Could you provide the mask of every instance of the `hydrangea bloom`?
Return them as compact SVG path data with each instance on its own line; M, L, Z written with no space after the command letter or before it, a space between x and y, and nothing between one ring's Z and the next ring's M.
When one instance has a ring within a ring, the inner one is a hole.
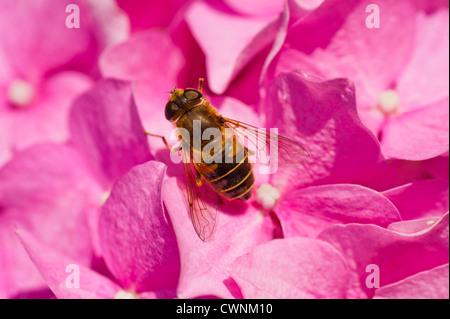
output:
M110 198L103 207L99 222L99 235L101 250L106 264L111 273L105 273L102 269L92 270L78 259L56 251L50 246L41 243L29 233L22 231L17 232L19 237L32 260L36 265L57 298L146 298L163 297L168 298L173 297L179 271L178 252L173 231L162 210L161 191L165 171L164 164L150 161L148 163L136 166L128 173L119 179L112 190ZM76 265L80 275L79 289L66 284L67 273L66 269L68 265ZM136 201L143 205L135 205Z
M72 1L38 1L34 2L5 0L0 2L0 66L0 165L6 162L13 153L39 142L63 142L68 136L67 119L70 106L74 98L92 85L92 76L96 75L96 59L103 48L126 38L129 29L127 17L122 14L112 1L104 1L100 3L93 1L77 1L78 9L85 15L80 20L80 28L67 28L66 19L69 14L65 10Z
M76 260L78 265L97 267L102 268L98 230L99 207L105 201L114 180L135 165L148 161L151 157L132 96L132 86L126 82L111 80L104 80L95 85L93 89L78 98L74 104L70 116L71 141L66 145L45 143L33 146L19 153L0 169L0 198L2 234L0 238L2 274L3 278L0 282L0 291L3 297L26 296L33 292L37 297L46 295L40 275L33 268L15 236L15 230L30 232L36 240L50 246L54 250ZM113 100L115 112L108 112ZM130 147L134 150L132 156L123 156L130 153Z
M288 30L286 38L271 71L276 74L298 68L306 72L326 77L347 77L352 79L357 87L358 110L361 117L374 134L380 138L384 155L390 158L417 160L432 158L448 151L448 105L449 101L448 46L449 39L448 28L448 5L432 3L426 8L413 1L377 1L377 6L381 21L378 28L372 28L368 22L370 10L366 10L371 2L363 1L340 2L334 1L325 1L318 9L303 19L298 19Z
M132 1L102 2L79 1L83 26L77 31L58 25L67 15L64 1L55 6L43 1L33 10L0 0L0 135L0 298L444 298L448 298L449 257L448 104L448 3L415 1L379 2L380 28L367 28L367 1L203 1L184 2L173 0L164 2ZM196 87L198 77L206 77L204 93L221 114L260 127L277 128L281 134L304 145L311 156L293 167L279 167L277 174L265 175L254 165L255 182L253 194L247 202L233 201L220 204L216 230L210 241L202 242L193 229L183 194L185 190L182 164L174 164L162 140L145 136L143 129L169 138L172 125L164 119L163 109L171 88ZM36 15L51 15L39 30L20 22ZM5 24L16 25L23 42L8 36ZM41 53L34 61L31 57L42 34L54 34L40 43Z

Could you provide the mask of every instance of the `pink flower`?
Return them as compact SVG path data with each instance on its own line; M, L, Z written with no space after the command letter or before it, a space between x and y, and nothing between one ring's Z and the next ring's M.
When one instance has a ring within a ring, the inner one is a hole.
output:
M225 268L238 256L248 251L258 243L268 241L273 237L270 218L262 216L250 206L233 203L230 208L223 208L228 214L237 209L246 213L238 218L226 218L226 213L220 218L223 231L217 231L217 244L206 246L201 242L196 234L188 217L185 204L178 192L178 187L172 179L163 190L163 198L176 233L181 261L180 280L176 292L179 297L187 298L203 296L213 296L228 298L241 295ZM177 48L173 45L171 40L161 32L154 31L148 32L133 37L128 41L105 52L101 61L101 67L104 75L114 76L129 80L137 81L137 86L135 91L137 104L146 130L165 135L168 141L170 132L172 128L171 124L163 120L163 107L167 99L167 90L175 81L175 76L181 66L183 61ZM257 115L250 109L240 102L230 98L218 98L213 100L214 105L230 116L238 117L257 124ZM168 151L160 140L150 138L149 142L154 156L168 165L169 175L180 176L180 181L184 181L182 174L182 166L171 163ZM255 238L240 245L234 246L222 245L223 240L229 240L236 237L237 242L247 233L249 238ZM161 54L153 50L153 45L156 41L162 46L166 46L167 54ZM135 56L136 66L127 62L124 53L128 58L131 54ZM166 70L160 69L160 65L171 65L173 69ZM252 228L245 228L252 220ZM196 247L194 254L192 247ZM220 259L220 255L227 256ZM217 264L213 268L210 264Z
M49 246L44 244L38 239L28 232L23 230L18 230L17 235L20 241L34 265L39 271L48 286L57 298L63 299L65 298L74 299L87 298L85 299L104 298L111 298L120 291L120 286L107 277L96 272L84 265L78 259L73 258L55 250ZM70 277L71 273L78 277L74 278Z
M298 298L305 299L328 298L345 298L349 277L349 271L346 262L340 253L329 244L320 240L302 238L298 237L286 239L276 239L257 247L250 253L240 256L233 262L230 272L240 287L244 297L252 299L257 298Z
M383 192L383 195L387 197L397 208L403 220L409 220L425 218L440 217L449 210L449 185L448 180L438 179L428 179L426 180L418 181L397 187Z
M405 299L416 299L420 297L422 299L449 299L449 288L448 284L449 272L449 264L436 267L430 270L424 271L393 284L384 286L376 291L374 298Z
M374 224L385 227L401 220L399 209L384 195L368 188L350 183L358 182L377 185L382 189L376 173L382 171L395 171L398 167L384 161L377 141L357 117L353 85L344 79L322 81L295 72L281 75L270 84L266 91L266 98L260 107L266 114L266 127L280 127L280 133L296 139L308 148L311 154L310 159L293 170L266 178L261 175L257 176L256 190L263 181L269 181L282 190L278 206L273 208L280 221L284 236L289 237L307 236L316 237L332 225L353 223ZM246 287L235 273L227 269L240 254L254 254L260 244L274 239L273 226L261 206L249 206L232 203L223 206L215 240L206 247L199 241L186 214L178 214L186 208L180 195L176 195L176 183L172 179L163 192L164 201L173 224L179 247L181 260L180 279L177 291L178 297L193 297L206 296L233 297L246 296ZM258 125L258 116L241 103L229 98L218 100L212 96L211 101L223 114ZM253 227L237 233L244 237L248 230L255 234L247 237L246 246L222 246L223 238L234 238L234 231L246 223ZM153 150L158 148L157 156L164 161L168 161L167 152L161 142L149 140ZM330 294L326 288L321 294L318 289L316 296L328 297L347 296L347 286L341 283L340 294ZM327 263L329 257L333 260L346 260L331 248L329 256L323 255L322 263ZM162 127L157 116L148 116L148 123L156 123L152 127ZM243 213L231 219L227 211L235 211L240 205ZM390 187L401 186L405 180L392 178ZM170 174L180 176L179 167L173 167L168 163ZM141 105L155 105L154 101L146 100L142 94ZM258 268L248 269L247 277L258 272ZM278 293L272 294L281 297L295 296ZM144 66L135 70L146 70ZM105 65L104 70L113 66ZM420 174L416 178L426 178ZM299 296L308 296L299 292ZM251 237L256 240L248 242ZM216 256L227 256L220 259Z
M212 92L219 94L225 93L256 107L260 98L259 93L261 80L264 78L267 68L280 49L285 39L288 26L292 17L299 18L311 13L322 1L271 1L267 2L241 1L230 0L223 3L219 1L199 2L192 4L187 10L185 17L187 23L194 37L205 55L207 78ZM204 19L197 19L200 15Z
M132 167L151 159L141 125L132 96L132 88L129 83L115 80L103 80L77 99L73 106L70 116L71 145L45 144L36 145L17 154L0 171L0 226L2 230L0 240L2 262L0 273L5 274L5 280L0 281L0 291L4 297L25 296L33 291L45 293L43 282L21 247L14 233L15 229L28 232L45 245L51 245L54 250L76 261L78 265L101 267L98 227L98 211L116 178L122 175ZM132 149L133 155L129 156Z
M449 154L448 152L446 153L431 159L423 162L424 170L430 175L437 178L449 179Z
M267 242L274 238L274 226L270 216L252 205L238 201L230 202L220 208L220 215L217 222L217 228L212 240L206 244L200 240L192 227L192 223L186 211L186 206L181 193L175 179L171 178L165 182L163 190L163 199L174 228L180 252L181 271L176 295L180 298L208 297L231 298L238 298L242 296L239 288L231 277L228 268L237 257L252 250L260 244Z
M14 154L2 152L9 161L0 169L0 297L120 298L448 298L448 120L448 81L440 66L448 64L448 32L442 31L444 42L432 31L448 25L448 6L437 2L380 2L381 28L366 28L366 1L355 0L345 4L335 1L272 1L265 3L229 0L180 2L175 0L164 3L117 1L128 17L114 5L80 4L88 14L81 32L71 33L55 42L80 40L80 46L66 46L55 60L37 59L36 83L60 96L44 95L46 103L36 98L22 111L44 109L33 104L49 107L47 113L29 113L19 120L34 126L52 126L51 139L37 134ZM249 201L226 201L220 206L215 233L206 243L199 239L192 225L185 199L183 165L171 162L171 155L160 139L145 136L142 129L165 136L170 145L173 125L164 119L163 110L171 88L196 87L199 76L205 78L203 93L222 115L260 127L277 128L279 133L305 146L310 157L294 166L279 167L276 174L263 175L258 164L252 166L256 181ZM118 39L106 31L100 12L115 17L112 30L128 30L123 24L129 17L132 33L130 37L118 31ZM0 72L0 88L6 88L19 70L14 62ZM5 61L23 61L29 49L14 57L11 44L0 50L0 65ZM103 77L93 86L89 76L83 89L70 76L84 74ZM0 117L0 128L13 137L13 122L10 116ZM49 120L50 110L65 105L57 126ZM31 92L28 78L20 78L19 92ZM53 40L42 45L47 52L55 52ZM18 113L7 102L0 104L10 114ZM60 143L36 144L44 139ZM97 45L86 46L85 37ZM31 62L23 70L35 70ZM50 18L48 27L57 30ZM3 102L12 96L0 95Z
M448 248L449 239L448 237L449 225L448 213L438 220L427 224L419 230L413 233L404 233L398 229L394 231L373 225L365 225L353 224L342 226L338 225L328 228L320 234L319 238L331 244L341 252L350 267L351 275L351 284L348 291L348 298L372 297L375 291L365 282L369 273L365 271L368 265L376 265L380 271L380 286L388 290L388 286L402 280L415 281L410 276L417 276L421 273L443 265L448 264L449 257ZM437 290L440 285L445 285L447 275L438 275L439 280L430 282L426 289ZM448 292L440 288L440 293L435 297L442 298L448 298ZM417 294L413 298L420 298L424 294Z
M92 254L92 246L88 220L99 201L101 191L89 174L85 163L78 153L71 147L53 144L40 144L20 152L0 170L0 298L27 297L41 298L50 296L40 275L34 268L17 239L14 230L21 229L32 233L41 241L51 246L58 251L62 251L68 256L77 259L79 264L87 265L91 262Z
M242 16L233 12L229 9L217 2L211 5L201 2L197 2L188 7L186 14L186 20L193 35L199 44L205 54L206 67L209 87L215 93L222 94L227 88L232 79L256 56L258 52L273 42L277 31L282 21L282 16L276 18L280 12L268 11L269 14L258 16ZM203 17L201 20L197 17Z
M214 244L206 246L198 238L189 219L185 204L174 180L168 180L163 190L163 199L175 231L181 260L180 278L176 291L177 297L188 298L210 296L228 298L241 296L239 290L227 271L227 267L239 255L249 251L258 244L273 239L273 226L269 216L263 216L250 205L235 203L223 208L224 212L220 218L221 230L217 229ZM163 107L167 100L167 88L171 88L176 82L176 74L186 62L179 50L168 36L161 32L153 30L134 36L128 41L106 51L101 60L101 69L104 76L113 76L123 79L136 81L136 102L146 130L164 135L170 143L169 134L173 126L163 118ZM212 98L213 104L231 117L239 118L258 125L258 116L244 104L231 98ZM168 165L168 175L179 177L183 183L182 166L171 163L169 154L163 143L158 139L148 138L154 156ZM165 48L164 54L154 50L154 42ZM227 216L237 209L242 212L242 216ZM224 240L235 241L236 245L223 245ZM246 240L240 244L241 239L245 236ZM134 57L129 64L130 56Z
M165 132L170 132L172 125L162 117L163 113L163 109L167 99L167 93L177 82L177 76L185 62L182 54L167 34L160 30L149 30L132 36L129 40L105 50L100 58L99 63L101 72L104 77L110 77L134 82L134 95L139 114L142 119L143 125L147 131L164 133ZM153 140L157 146L161 142ZM157 42L159 50L154 49ZM153 145L152 140L149 141Z
M149 161L151 157L133 96L133 88L129 82L110 79L106 79L99 82L89 91L79 97L72 106L69 125L71 134L70 143L74 145L86 162L90 172L104 192L99 203L104 203L115 180L124 174L135 165ZM90 224L93 235L93 243L99 254L98 231L98 214L90 215Z
M187 1L179 0L169 0L157 2L158 1L137 0L131 1L121 0L117 0L117 3L120 8L126 12L130 20L131 28L132 32L137 32L151 28L163 28L169 26L171 22L179 16L180 9L185 5Z
M322 81L312 81L302 74L291 73L278 76L267 89L266 102L262 108L267 111L268 127L280 127L281 134L297 137L299 142L308 147L311 155L307 162L283 173L271 176L269 181L281 190L279 202L273 209L280 221L284 237L294 238L305 237L320 238L340 224L348 225L349 235L355 238L355 249L365 249L358 246L360 235L350 225L373 227L381 230L387 228L403 233L414 234L425 229L442 217L448 210L448 181L437 179L420 181L380 193L365 187L353 184L328 184L357 181L361 179L368 184L373 177L369 171L377 171L387 165L380 158L379 147L371 135L357 118L352 87L345 84L345 80ZM360 279L350 277L350 285L346 280L339 282L338 278L347 276L346 266L339 268L340 262L331 260L344 260L347 265L353 265L358 255L347 255L346 250L323 255L316 266L320 271L319 278L329 278L335 289L332 293L330 287L319 282L309 281L310 275L296 272L306 271L300 266L283 270L282 266L297 262L304 263L302 254L295 259L288 243L280 242L275 251L281 256L274 265L268 244L257 247L233 263L232 278L238 283L244 297L255 298L263 297L268 298L317 298L366 297L365 293L353 291L360 288L371 297L374 291L361 286ZM398 271L394 275L386 265L382 268L384 276L393 276L392 283L423 271L427 271L448 261L448 253L441 251L423 257L428 258L423 269ZM416 244L418 250L425 250L434 243L432 238L417 235ZM448 238L437 235L440 245L448 245ZM372 250L384 256L384 248L378 246ZM298 278L298 282L290 281L286 288L284 278ZM356 271L361 278L368 274L359 267ZM350 158L340 160L339 154L353 154ZM377 262L364 259L364 267ZM436 282L445 280L445 274L437 277ZM347 237L338 239L345 245ZM308 114L309 116L292 116L292 114ZM382 286L391 284L391 282L382 282ZM439 298L445 297L440 289ZM271 281L265 280L270 273ZM305 257L310 261L317 259ZM314 241L304 245L313 245ZM267 255L267 262L262 258Z
M348 184L371 177L370 172L385 164L381 156L378 143L357 117L353 86L347 80L339 79L328 81L314 81L303 74L294 72L278 76L270 85L267 90L266 102L262 107L268 119L267 126L280 128L279 134L292 137L306 147L310 154L308 160L292 168L270 176L270 182L281 191L281 198L275 211L280 219L285 236L300 235L314 238L324 228L328 227L331 222L343 222L372 223L386 226L391 222L399 220L397 209L382 195L370 189L358 185Z
M304 18L293 21L282 47L271 67L271 72L277 74L299 68L309 74L315 74L326 78L347 77L355 82L359 115L381 142L383 153L386 157L413 160L420 160L432 158L448 151L448 93L449 89L448 58L448 4L429 6L424 8L411 1L398 1L394 4L388 1L377 1L381 21L379 28L368 28L366 25L369 13L365 13L369 2L361 1L343 2L325 1L313 13Z
M179 274L178 250L174 234L171 226L163 211L161 196L161 189L166 167L160 163L151 161L144 164L136 166L116 181L109 197L102 209L99 222L99 230L101 250L108 271L102 273L88 267L79 260L57 252L52 248L41 243L28 233L21 230L18 234L21 241L34 263L57 298L168 298L173 297ZM71 284L67 284L68 277L67 266L76 265L79 277L79 286L76 290Z
M13 153L39 142L64 142L68 136L67 120L69 108L74 98L92 85L92 80L86 73L95 75L96 59L100 51L106 46L126 38L128 31L127 17L120 13L112 1L98 3L86 1L78 1L80 16L80 28L67 28L65 22L70 13L66 13L66 6L73 2L67 1L39 1L31 3L27 1L11 1L7 0L0 3L0 136L0 165L6 162Z
M89 91L77 98L71 109L69 126L71 135L70 141L79 151L83 155L91 169L92 173L106 189L110 188L115 179L122 175L135 165L145 162L151 159L146 141L147 137L143 133L143 129L133 95L133 87L129 82L111 79L105 79L100 81Z
M360 244L358 229L390 229L410 234L427 228L431 219L434 223L445 214L448 210L448 181L436 179L420 181L381 193L359 185L338 183L355 181L361 178L366 181L371 179L370 172L386 165L380 158L379 147L371 135L357 118L352 86L346 85L346 80L312 81L302 74L291 73L278 76L267 89L265 108L269 127L280 127L281 134L297 137L299 142L307 146L311 155L307 162L284 173L271 176L269 181L281 190L279 202L273 209L280 221L284 237L299 239L306 237L323 239L325 235L344 224L348 234L333 241L327 240L332 246L347 245L348 238L354 238L354 249L358 252L350 254L346 246L337 252L325 254L320 258L306 257L320 273L317 278L331 278L325 281L314 282L305 270L303 253L308 256L304 247L298 258L293 252L288 241L280 240L278 245L272 244L280 257L275 264L271 261L269 244L257 247L233 263L232 278L237 281L245 298L312 298L323 297L328 298L359 297L373 296L373 291L362 285L366 276L365 266L376 263L382 270L381 276L393 277L392 281L382 282L384 286L448 262L448 255L444 249L426 256L423 268L392 272L387 265L380 265L378 260L358 259L360 252L367 248ZM428 247L434 244L432 238L417 235L415 243L417 250L433 249ZM385 258L384 243L369 250L367 255L380 253L380 258ZM438 236L439 245L448 246L448 238ZM304 246L319 245L323 242L311 240ZM353 154L350 158L340 160L339 154ZM295 264L298 260L299 266L283 269L283 265ZM414 219L414 227L407 223L401 220ZM356 270L352 269L355 261L361 263ZM286 282L286 278L295 278L299 281ZM271 281L265 280L266 275L271 273ZM341 277L349 276L348 280L338 281ZM381 236L374 233L374 242ZM331 283L333 290L323 282ZM344 266L338 260L345 260ZM437 281L445 279L441 275Z
M150 161L144 164L136 166L123 176L115 183L110 196L102 209L99 221L99 232L102 255L108 268L123 288L134 293L138 293L151 291L157 295L166 290L172 291L169 297L173 297L178 280L180 266L177 242L168 217L163 210L161 195L165 173L165 167L162 163Z

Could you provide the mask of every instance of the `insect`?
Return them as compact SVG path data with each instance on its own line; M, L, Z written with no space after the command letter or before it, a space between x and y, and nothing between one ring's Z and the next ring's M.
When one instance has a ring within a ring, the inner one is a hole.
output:
M249 160L249 154L265 152L267 149L278 154L278 165L301 163L308 155L306 149L298 143L285 137L258 128L242 122L224 117L214 108L202 93L203 79L199 78L198 89L187 88L186 90L174 88L165 107L165 117L179 129L183 129L188 133L180 137L181 145L177 150L182 152L187 199L189 210L189 214L196 232L204 242L213 234L216 224L218 206L224 200L249 200L255 180L253 169L253 164ZM195 123L200 125L200 136L204 136L207 130L215 129L219 136L212 136L195 143ZM149 133L144 130L145 134L161 138L169 150L173 151L163 136Z

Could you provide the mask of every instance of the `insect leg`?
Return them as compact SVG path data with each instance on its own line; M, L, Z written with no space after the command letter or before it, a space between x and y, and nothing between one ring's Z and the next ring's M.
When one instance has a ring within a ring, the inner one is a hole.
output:
M202 179L201 181L201 176L199 172L196 172L196 184L197 186L201 186L203 183Z
M161 138L163 142L169 150L170 151L172 151L171 147L169 145L166 140L164 136L153 134L148 132L144 130L143 133L149 136L157 137Z
M202 93L202 89L204 80L204 78L199 78L198 89L199 92Z

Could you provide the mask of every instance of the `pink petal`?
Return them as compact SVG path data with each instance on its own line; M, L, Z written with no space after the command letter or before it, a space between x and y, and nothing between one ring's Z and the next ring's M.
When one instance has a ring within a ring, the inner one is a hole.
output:
M2 66L0 69L0 88L2 91L5 90L5 86L10 80L16 76L16 71L8 62L8 57L6 53L1 50L0 51L0 65ZM0 106L0 110L7 105L1 101Z
M295 8L296 6L297 10L302 10L306 11L307 10L312 11L318 8L324 1L325 0L294 0L292 1L288 1L288 4L293 7Z
M257 127L261 127L263 122L259 114L247 105L243 103L239 100L229 97L225 96L219 96L211 95L210 100L211 104L225 117L238 120L243 122L248 123Z
M290 238L288 239L277 239L258 246L249 253L239 257L232 263L230 271L232 277L238 284L242 291L244 298L345 298L348 281L348 268L340 253L327 243L318 240L302 238Z
M127 41L107 49L102 55L99 62L103 77L111 77L129 81L144 80L151 80L152 88L159 91L152 92L153 96L164 95L176 84L176 75L182 65L183 61L181 54L170 39L164 32L157 30L150 30L145 32L134 35ZM158 44L158 50L155 50L155 44Z
M439 217L446 213L449 209L449 185L448 180L434 179L430 179L428 180L418 181L383 192L384 195L396 206L400 213L403 220L406 220L429 217Z
M12 152L22 150L34 144L41 142L61 142L66 141L69 135L69 131L67 123L71 104L77 96L88 89L92 84L92 80L79 72L59 72L40 84L36 89L38 91L37 96L31 104L22 109L18 109L9 105L5 100L7 106L4 110L4 112L0 111L0 122L2 137L0 144L0 164L11 158Z
M121 10L116 2L112 0L100 1L93 1L89 0L87 4L89 11L92 15L91 26L91 31L93 35L98 42L97 55L99 55L105 48L123 42L129 37L130 31L130 25L129 16ZM97 59L92 59L92 55L89 60L97 62ZM88 10L84 10L85 14Z
M268 62L268 59L271 58L270 53L277 48L266 47L261 51L246 65L243 68L235 78L230 83L228 89L222 94L227 96L232 97L241 101L252 107L256 110L260 100L260 88L261 86L260 81L265 66Z
M449 97L423 108L407 112L388 119L383 129L382 142L382 150L384 155L389 158L394 158L410 160L423 160L432 158L449 151Z
M390 160L376 167L371 170L371 176L359 181L360 184L366 187L379 191L384 191L420 180L430 178L430 174L425 169L423 162L400 160Z
M50 298L52 294L48 287L22 247L14 231L16 224L15 218L11 218L7 212L1 211L0 216L0 299L17 298ZM28 280L23 280L24 277Z
M255 55L255 57L246 65L243 68L232 82L226 92L227 95L234 97L250 105L257 106L260 98L260 89L261 83L266 77L267 68L280 50L284 42L287 32L291 12L289 6L285 5L284 9L278 16L276 22L278 30L274 38L273 44L265 48Z
M447 152L443 154L434 158L422 162L425 170L434 177L437 178L449 179L449 153Z
M415 40L413 54L406 69L404 70L398 80L397 91L400 97L402 105L406 111L424 107L446 99L448 108L449 86L449 47L447 44L449 41L449 13L448 8L442 8L430 14L419 12L414 16L415 24Z
M102 209L99 222L99 233L102 252L108 268L122 286L127 289L136 292L151 291L175 287L178 281L179 269L180 268L178 250L172 228L163 211L161 197L161 189L166 167L162 163L150 161L144 164L133 167L129 172L118 179L114 185L110 196Z
M184 63L184 59L180 51L174 44L167 34L159 30L151 30L138 34L136 34L127 41L106 50L101 57L99 63L103 77L110 77L129 81L133 81L133 92L140 117L146 130L152 133L161 134L167 133L166 137L168 141L169 133L173 127L164 117L164 108L169 96L168 91L177 85L177 76ZM154 156L159 150L166 149L159 139L148 138ZM155 51L155 44L159 46Z
M0 47L5 50L10 62L21 75L31 78L38 76L43 76L46 71L69 61L77 55L89 48L89 29L83 21L83 28L80 23L79 33L65 26L65 19L69 14L65 12L66 6L71 2L67 1L60 1L56 4L49 1L38 1L31 3L24 1L3 1L2 4L0 20L2 24L0 28L2 31ZM36 23L28 23L33 20Z
M347 77L353 80L357 89L358 108L373 107L378 95L392 83L407 64L413 42L414 18L414 10L410 1L396 1L394 4L386 0L376 2L382 16L380 29L366 28L366 19L370 14L365 12L368 3L364 1L341 2L331 1L326 1L309 15L299 20L288 32L288 36L276 62L275 75L284 72L288 72L300 68L308 74L315 74L329 79L337 77ZM395 46L395 50L390 49Z
M398 1L393 5L387 1L376 2L381 14L381 27L373 29L365 27L366 19L370 13L364 13L368 2L356 1L352 4L338 5L331 2L326 2L307 17L298 21L289 31L285 43L273 67L275 74L300 68L304 71L328 78L337 77L347 77L353 80L357 89L358 108L362 119L369 129L377 135L382 131L382 139L383 152L387 157L414 160L428 159L448 150L448 124L443 119L448 117L448 52L448 33L435 30L448 30L448 7L426 15L418 10L411 1ZM383 127L383 115L375 109L380 94L387 89L395 89L400 96L401 110L406 113L397 124L397 117L388 118L388 128ZM406 115L408 111L435 105L440 104L439 110L434 109L411 118ZM408 135L408 143L404 142Z
M264 63L260 77L260 83L268 79L271 80L271 76L267 74L274 60L278 59L277 55L283 48L286 41L286 38L291 26L292 22L299 20L310 14L322 4L323 0L288 0L285 5L283 12L278 16L280 26L271 49L267 56ZM296 67L288 71L290 71L298 68ZM274 62L275 66L276 62Z
M283 230L284 235L287 237L299 236L308 237L315 237L324 229L334 224L349 223L368 223L386 226L392 222L401 220L397 210L388 199L379 193L367 188L357 185L335 184L309 187L290 192L284 195L279 203L276 213L280 220Z
M297 187L314 184L352 182L363 179L369 175L373 169L383 162L378 142L361 122L356 114L356 110L353 84L345 79L338 79L327 81L317 81L301 73L293 72L279 75L268 88L266 100L263 106L267 120L266 127L277 128L280 134L297 141L307 149L310 155L308 159L289 170L284 170L273 177L274 182L281 188L293 189Z
M423 218L403 221L395 222L391 224L386 228L388 229L399 233L408 234L412 234L423 231L439 221L440 218L436 217L426 217L428 218Z
M375 298L404 299L449 299L449 264L446 264L427 271L421 272L398 282L384 287L382 287L375 292Z
M0 170L0 208L1 221L0 252L0 272L6 276L5 280L0 280L0 294L5 293L11 297L20 297L27 296L42 297L46 295L42 280L19 243L14 233L15 229L19 228L30 233L40 241L53 247L56 250L77 260L79 264L87 265L91 263L93 256L90 230L88 220L94 213L100 199L101 190L89 174L87 167L76 151L69 147L53 144L40 144L19 153Z
M225 0L224 2L231 8L236 11L244 15L248 15L250 16L254 15L269 16L274 16L280 13L283 9L284 1L280 0L272 1L261 1L255 0L249 1Z
M113 1L102 1L102 4L97 4L93 1L77 1L80 13L80 28L66 28L66 19L71 13L66 11L66 7L73 2L67 0L55 2L47 0L30 2L23 1L2 1L0 9L0 48L8 56L9 62L14 68L19 76L33 82L42 77L51 69L70 63L77 68L90 70L93 66L94 58L104 46L115 41L105 41L106 39L117 41L117 35L127 33L128 27L124 15L118 11ZM98 14L98 10L103 10L102 15ZM116 33L116 38L109 36Z
M43 244L29 233L23 230L18 230L17 234L22 244L26 250L30 258L42 275L44 279L57 298L64 299L74 299L113 298L120 288L116 283L84 266L76 260L58 252ZM73 267L77 267L79 272L79 289L67 284L68 281L75 272Z
M272 42L279 27L279 20L274 20L271 16L267 17L243 17L232 13L229 9L218 6L213 7L201 2L195 2L189 8L186 14L186 20L190 27L194 36L205 54L209 82L209 86L213 92L220 94L224 92L230 82L238 73L259 51Z
M111 79L107 79L99 82L88 92L79 97L74 104L70 116L70 123L71 139L90 164L96 177L107 187L116 178L129 170L133 166L148 161L150 157L146 136L143 132L143 128L133 98L131 85L127 82Z
M370 273L366 270L369 265L377 265L380 272L380 287L391 284L422 271L427 270L449 262L449 241L448 236L449 232L448 213L430 227L420 232L412 234L406 234L395 232L372 225L366 225L352 224L343 226L339 225L333 226L322 232L318 238L327 241L341 252L352 270L351 287L347 295L351 298L373 296L375 290L366 285L366 280Z
M181 0L169 0L157 2L153 2L146 0L135 0L131 2L126 0L117 0L118 6L126 12L130 19L132 30L137 31L148 29L154 27L167 27L176 15L175 13L181 8L182 8L185 1Z
M426 12L432 12L437 9L442 8L448 8L449 6L449 2L445 0L418 0L414 1L415 5L420 9Z
M15 217L15 223L33 234L45 243L52 244L54 248L85 263L89 263L92 257L91 246L87 221L88 214L99 202L101 191L96 181L92 179L86 166L79 154L71 147L54 144L39 144L19 153L0 170L0 206Z
M204 89L208 92L210 91L208 87L208 80L205 62L205 56L193 35L185 19L180 20L178 21L174 21L169 28L170 36L173 42L184 57L184 63L177 75L177 86L182 88L187 87L195 87L199 78L205 78ZM189 3L185 6L188 7ZM184 15L184 11L181 10Z
M227 268L235 258L250 251L254 246L268 241L273 238L273 226L269 217L264 215L252 206L240 201L227 202L221 207L217 221L215 233L210 241L204 242L198 237L192 225L182 193L183 189L179 190L176 179L171 177L164 183L163 192L163 199L175 231L180 251L181 265L181 270L177 293L178 298L191 298L205 296L215 296L221 298L240 297L240 291L229 277Z

